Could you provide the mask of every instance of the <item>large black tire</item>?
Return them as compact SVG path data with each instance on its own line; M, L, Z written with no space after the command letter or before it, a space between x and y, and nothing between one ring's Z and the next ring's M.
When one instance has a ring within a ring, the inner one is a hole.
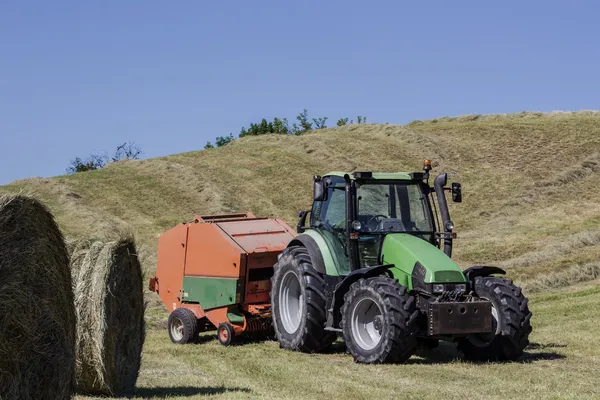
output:
M171 341L176 344L186 344L195 342L198 335L197 320L195 316L191 310L184 308L177 308L169 315L168 322L168 330Z
M283 253L274 267L271 295L273 324L276 336L282 348L311 353L320 351L331 344L336 338L335 333L324 330L326 322L326 304L325 283L321 274L314 269L307 250L303 247L297 246L289 246ZM292 302L285 296L295 290L298 295L298 313L285 312L292 307L287 305Z
M508 280L496 277L475 277L474 290L477 296L491 301L494 314L494 332L487 335L476 335L459 340L458 347L464 354L466 359L476 361L501 361L518 359L529 342L528 338L531 331L531 320L532 314L528 308L528 299L523 296L521 289Z
M345 296L342 311L342 322L343 336L348 349L356 361L362 363L402 363L409 359L414 353L417 347L418 315L415 298L409 294L406 288L393 279L386 277L373 277L355 282Z

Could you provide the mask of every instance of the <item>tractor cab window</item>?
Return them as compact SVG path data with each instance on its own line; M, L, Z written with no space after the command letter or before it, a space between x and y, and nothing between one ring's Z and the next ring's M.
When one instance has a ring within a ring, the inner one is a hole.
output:
M328 197L327 201L321 202L315 202L311 215L311 226L321 226L329 230L345 230L345 193L343 180L339 179L333 179L328 189Z
M388 184L378 183L363 183L357 187L357 203L358 219L362 224L361 232L372 233L411 232L432 233L434 229L431 218L431 214L426 195L418 184L410 183L392 183Z
M357 217L361 224L359 242L359 254L361 267L377 265L380 261L377 257L386 233L409 233L433 243L435 239L431 213L427 197L419 185L415 183L402 183L394 182L390 183L375 182L371 183L364 183L357 185Z

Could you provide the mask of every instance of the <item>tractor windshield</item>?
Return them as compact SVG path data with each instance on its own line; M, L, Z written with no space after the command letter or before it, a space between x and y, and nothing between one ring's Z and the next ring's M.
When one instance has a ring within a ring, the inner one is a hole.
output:
M434 230L429 203L425 194L419 184L407 182L394 182L384 183L380 182L366 183L357 184L357 216L361 224L360 233L397 233L401 232L423 234L431 234Z

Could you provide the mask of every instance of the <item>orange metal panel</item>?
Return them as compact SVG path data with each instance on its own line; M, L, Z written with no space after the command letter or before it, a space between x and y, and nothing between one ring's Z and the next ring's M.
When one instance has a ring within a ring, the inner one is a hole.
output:
M219 215L215 215L195 216L194 220L197 222L217 222L229 220L257 219L253 214L249 212L244 213L224 214Z
M276 262L279 251L275 252L261 253L253 253L248 255L244 303L248 304L259 303L265 303L270 301L270 291L271 287L270 283L270 279L272 275L272 267ZM259 273L254 275L252 271ZM269 275L265 274L269 271Z
M187 225L179 225L163 233L159 238L158 254L155 286L158 290L158 294L168 310L172 311L180 305L181 301L181 291L184 272L186 243L188 230Z
M271 305L270 303L266 303L264 304L256 304L258 305L251 304L244 307L244 311L245 311L250 314L260 316L270 316L271 314Z
M289 227L279 221L271 219L258 219L256 220L248 220L225 222L220 222L216 224L225 232L248 253L278 251L282 251L295 236Z
M246 295L245 300L245 304L253 304L266 303L270 302L270 291L262 291L257 293L253 293L251 288ZM261 281L260 283L263 287L266 286L270 289L270 281ZM257 282L252 282L250 286L254 286Z
M241 325L235 324L230 322L227 315L228 309L226 306L221 308L214 309L206 312L206 316L211 323L216 327L218 327L220 323L229 322L234 329L235 334L238 335L244 331L246 327L246 318L247 317L243 316L245 322Z
M188 240L185 273L186 276L203 276L233 278L238 278L243 275L241 261L241 257L243 250L215 224L203 223L189 224Z
M181 308L186 308L192 311L197 319L199 319L205 317L206 315L204 311L199 304L191 303L183 303L182 305L181 303Z

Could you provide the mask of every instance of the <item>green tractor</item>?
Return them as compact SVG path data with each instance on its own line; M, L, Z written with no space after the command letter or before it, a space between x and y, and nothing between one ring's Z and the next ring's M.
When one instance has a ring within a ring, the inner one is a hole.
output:
M281 348L316 353L330 346L341 334L349 352L357 362L368 363L406 362L420 346L433 349L441 340L456 342L467 360L515 360L522 354L531 331L531 312L521 290L510 281L493 275L506 273L502 269L491 266L474 266L463 271L451 258L454 226L450 218L445 193L450 190L454 202L462 202L461 184L453 183L447 188L447 174L438 174L432 188L429 184L431 163L426 159L424 172L402 173L336 172L314 177L314 202L311 210L299 212L298 234L280 256L274 267L271 294L273 323Z

